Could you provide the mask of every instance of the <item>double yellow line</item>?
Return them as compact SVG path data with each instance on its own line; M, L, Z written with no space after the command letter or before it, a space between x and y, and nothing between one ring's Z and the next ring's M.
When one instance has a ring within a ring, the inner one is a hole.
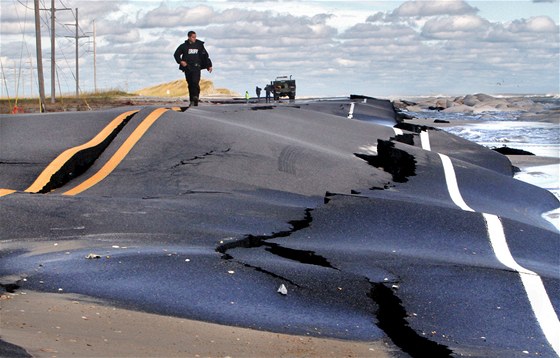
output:
M132 133L110 159L105 164L99 171L74 188L63 193L63 195L76 195L90 188L108 176L119 164L157 119L162 115L169 110L165 108L158 108L149 114Z
M8 189L1 189L0 187L0 197L8 195L13 193L17 191L16 190Z
M49 164L37 178L32 185L25 190L25 192L32 193L39 193L49 182L52 176L60 170L63 166L66 163L76 154L83 150L97 146L105 140L117 127L121 125L126 118L138 112L138 110L123 113L117 117L111 122L100 132L96 136L86 143L66 150L62 153Z
M158 119L170 109L164 108L158 108L153 111L144 119L100 170L77 186L63 193L63 195L76 195L90 188L98 183L108 176L121 162L135 145L155 122ZM48 184L52 176L56 173L75 155L81 151L98 145L102 142L124 121L129 117L140 111L138 110L132 110L121 114L112 121L100 132L93 138L85 144L68 149L62 153L49 164L37 178L32 185L25 190L25 192L32 193L38 193ZM16 190L0 188L0 197L14 193Z

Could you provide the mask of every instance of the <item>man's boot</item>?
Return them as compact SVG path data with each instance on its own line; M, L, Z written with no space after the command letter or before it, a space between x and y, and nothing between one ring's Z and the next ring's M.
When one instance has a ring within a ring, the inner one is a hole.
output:
M199 100L197 96L196 95L193 99L193 104L194 106L198 106L198 104Z

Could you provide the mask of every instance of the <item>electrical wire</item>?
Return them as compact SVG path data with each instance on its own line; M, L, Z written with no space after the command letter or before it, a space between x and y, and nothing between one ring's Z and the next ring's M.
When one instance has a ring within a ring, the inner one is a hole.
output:
M78 61L91 53L90 42L84 43L78 43L78 50L79 54L78 59L70 61L67 51L72 41L66 37L74 37L74 41L78 41L82 37L88 37L81 26L77 23L77 30L78 36L68 36L63 33L55 32L55 39L57 54L62 60L63 66L59 65L58 60L55 64L55 75L58 85L60 93L62 93L61 86L61 78L65 83L67 88L69 88L69 78L66 76L69 70L72 80L76 81L76 75L72 69L75 64L74 61ZM16 13L23 36L19 62L19 73L16 84L16 101L19 93L22 69L24 46L28 56L31 57L29 47L25 40L25 27L22 28L20 16L17 13L17 8L20 6L26 9L24 23L27 24L27 10L34 10L34 7L29 5L29 0L12 0L16 8ZM49 36L53 37L53 30L51 24L51 19L48 13L42 12L40 15L40 26L48 31ZM76 25L62 23L56 16L54 26L60 26L70 33L76 33ZM70 10L74 19L76 18L76 13L74 9L68 7L65 2L58 0L64 9ZM44 0L40 0L41 10L49 10ZM4 76L4 81L7 88L6 78Z
M15 106L17 106L19 95L19 90L21 79L22 74L23 60L22 61L23 56L24 44L26 48L25 34L26 32L25 30L27 22L27 14L28 6L24 6L25 10L23 25L22 28L22 23L16 5L14 8L20 29L22 33L22 37L20 51L19 68L18 75L16 81ZM29 50L28 53L29 55Z
M3 81L5 85L7 98L8 98L8 102L9 108L12 108L11 103L11 99L9 94L9 90L7 85L3 63L0 57L0 65L2 76L4 81Z
M18 0L16 1L25 8L29 10L33 10L34 9L30 7L26 4L24 4L20 1L22 0Z

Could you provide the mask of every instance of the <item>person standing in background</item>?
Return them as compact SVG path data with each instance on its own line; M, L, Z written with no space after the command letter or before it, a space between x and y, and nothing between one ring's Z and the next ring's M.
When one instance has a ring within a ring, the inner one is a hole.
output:
M273 86L269 85L266 85L265 87L266 99L266 103L269 103L270 101L270 94L272 89L270 88Z
M256 86L256 93L258 102L260 102L260 98L261 92L262 89L260 87Z

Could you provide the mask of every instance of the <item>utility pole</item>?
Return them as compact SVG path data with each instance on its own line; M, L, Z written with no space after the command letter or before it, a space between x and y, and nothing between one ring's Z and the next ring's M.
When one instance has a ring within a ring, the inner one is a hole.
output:
M75 58L76 64L75 62L76 80L76 97L79 97L79 51L78 53L79 44L78 42L80 38L88 37L90 36L79 36L78 15L78 8L76 8L75 21L75 29L76 27L75 35L74 37L76 42L75 45ZM69 37L71 36L66 36Z
M58 9L55 8L55 0L51 0L51 6L50 10L51 14L51 103L55 103L56 99L56 66L56 55L55 46L56 42L55 31L56 27L55 22L56 17L54 13L58 10L71 10L70 8L66 8ZM47 8L43 10L48 10Z
M55 103L56 92L55 77L55 20L55 0L51 0L51 103Z
M93 21L93 52L94 72L94 93L97 93L97 85L96 66L96 35L95 18Z
M19 82L17 74L17 65L15 61L14 64L14 94L17 99L18 95L18 90Z
M44 79L43 74L42 55L41 38L40 21L39 4L39 0L34 0L35 25L36 35L36 47L37 57L38 79L39 84L40 106L40 112L45 112L45 102Z
M30 69L30 89L30 98L34 97L33 96L33 63L31 55L29 59Z
M76 18L75 31L76 29L75 36L75 52L76 52L75 56L76 76L76 97L79 97L79 52L78 54L79 46L79 37L78 33L79 29L78 22L78 8L76 8Z

